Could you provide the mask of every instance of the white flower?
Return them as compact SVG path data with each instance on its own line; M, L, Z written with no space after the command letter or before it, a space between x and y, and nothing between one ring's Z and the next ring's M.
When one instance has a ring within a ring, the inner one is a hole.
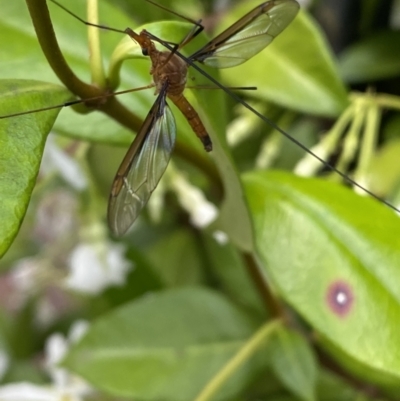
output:
M124 253L125 249L123 245L113 243L107 240L100 240L102 241L82 243L76 246L71 254L69 263L70 273L66 279L65 284L68 288L90 294L98 294L110 285L123 285L127 274L131 268L131 264L124 257Z
M79 400L83 396L91 392L91 388L83 380L76 376L70 374L67 369L58 367L58 363L60 363L66 354L70 345L80 340L86 332L88 328L88 323L84 321L76 321L71 328L67 339L62 335L58 333L51 335L47 340L45 349L46 361L46 367L58 392L59 393L71 400Z
M216 218L218 214L218 210L215 205L208 201L202 191L189 183L183 175L176 170L174 170L171 185L174 189L178 198L178 200L181 205L190 215L190 222L195 226L199 228L204 228L213 222Z
M323 166L322 162L310 154L306 154L296 165L294 171L297 174L301 176L312 176ZM329 157L329 153L325 143L319 143L310 149L313 153L319 157L320 159L325 160Z
M229 242L229 238L227 234L224 232L220 230L216 230L212 235L216 242L221 245L225 245Z
M13 383L2 386L0 386L0 401L67 401L66 399L62 400L56 389L50 387L40 386L25 382L21 382L17 383Z
M78 341L86 331L88 326L86 322L78 321L72 327L69 334L69 340L65 339L61 334L54 334L47 339L46 348L46 366L53 381L52 385L42 386L26 382L12 383L0 387L0 401L82 401L85 397L94 391L82 379L69 373L66 369L57 367L57 365L62 359L68 350L69 344Z

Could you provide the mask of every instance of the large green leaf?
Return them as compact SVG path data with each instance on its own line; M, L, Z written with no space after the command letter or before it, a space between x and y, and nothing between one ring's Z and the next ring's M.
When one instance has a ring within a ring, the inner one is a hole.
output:
M300 12L294 20L265 50L242 65L235 68L223 70L222 75L231 85L257 86L258 90L255 94L263 99L297 110L308 113L331 116L336 116L341 113L347 104L347 92L340 79L334 60L327 43L321 31L306 13ZM228 17L229 24L233 22L250 9L258 5L259 1L246 1Z
M252 334L256 327L254 323L221 296L208 290L192 288L172 291L150 295L117 310L103 317L93 324L85 337L71 349L63 364L82 376L98 387L118 396L128 396L143 400L186 401L195 397L203 387L238 350ZM263 358L257 359L260 363L252 363L237 372L219 394L218 399L226 399L238 393L254 376L260 367L266 364L265 354Z
M316 361L308 343L299 333L281 327L277 330L269 347L271 351L271 356L272 366L276 374L286 386L290 390L301 399L307 401L311 401L315 400L315 391L317 376Z
M266 271L283 298L289 303L335 348L358 364L380 374L375 378L382 382L382 375L386 375L386 381L394 378L398 381L400 374L400 354L398 345L400 312L400 219L393 211L374 200L359 196L335 184L313 179L300 178L287 174L275 172L271 173L256 172L247 174L244 178L255 226L256 243L262 267Z
M4 254L12 242L18 231L22 220L25 215L38 172L46 139L60 110L56 109L49 111L10 118L0 119L0 216L0 257ZM35 109L62 103L70 98L71 94L61 86L34 81L22 80L0 80L0 115L4 116L26 110Z
M171 231L148 249L148 259L151 264L166 287L196 285L200 285L204 280L202 272L202 268L199 245L187 230L180 229L180 230Z
M356 83L380 80L393 77L399 76L400 66L400 48L399 44L400 38L400 32L392 31L384 31L373 35L355 44L344 51L340 58L340 71L344 80L350 83Z
M218 286L222 289L237 303L246 307L260 315L264 320L266 317L266 311L259 295L255 290L254 284L249 277L246 267L246 261L241 251L239 250L226 238L226 242L222 240L217 240L204 232L203 236L204 246L204 250L208 265L213 274L218 281ZM222 234L217 232L216 235L217 236Z

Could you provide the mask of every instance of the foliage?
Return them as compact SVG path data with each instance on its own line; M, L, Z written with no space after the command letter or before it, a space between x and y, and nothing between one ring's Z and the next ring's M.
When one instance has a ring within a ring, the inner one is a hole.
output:
M375 199L369 199L363 190L329 169L332 164L368 191L397 206L400 198L399 129L399 34L388 27L389 8L384 23L377 24L373 6L382 11L378 2L362 1L353 35L336 55L312 13L320 16L322 4L300 12L292 24L265 50L241 66L219 71L204 69L226 86L257 86L258 91L240 91L238 95L267 118L270 125L219 90L187 89L187 94L210 133L215 148L208 156L176 108L177 142L172 161L145 210L125 238L112 238L106 226L106 205L110 185L123 155L155 99L152 89L125 94L101 112L81 104L62 108L51 108L76 98L60 82L42 51L25 2L1 0L0 28L1 44L0 117L0 158L0 249L1 259L0 360L0 399L19 399L36 394L39 399L115 399L195 401L400 399L400 354L398 324L400 317L400 221L394 211ZM49 1L51 19L61 51L72 70L85 84L76 84L75 95L100 101L103 85L118 91L146 86L150 83L149 62L131 40L114 32L91 30L87 41L87 27ZM126 26L147 30L169 42L180 42L192 25L147 2L132 8L132 1L99 1L100 23L123 30ZM183 10L172 0L162 4L196 20L199 12L210 12L206 26L227 27L259 2L240 2L214 18L217 1L188 0ZM187 85L209 85L208 80L192 67ZM186 56L208 41L203 33L182 50ZM85 19L84 1L71 0L64 5ZM307 153L281 134L282 129L315 154ZM47 111L10 117L10 114L49 107ZM294 172L319 178L298 177ZM44 352L46 363L37 364ZM99 34L102 46L95 45Z

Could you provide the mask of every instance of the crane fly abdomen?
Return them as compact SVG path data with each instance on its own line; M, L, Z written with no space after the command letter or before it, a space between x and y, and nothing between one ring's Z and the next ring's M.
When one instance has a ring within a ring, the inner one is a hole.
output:
M186 118L192 129L201 141L206 151L209 152L212 150L212 143L210 138L197 112L196 111L182 93L177 96L173 96L168 92L168 96L179 109Z
M183 92L185 88L187 77L187 64L182 59L168 51L159 51L154 48L149 54L152 64L151 71L156 88L156 94L165 83L168 82L167 91L167 97L172 100L186 118L195 133L201 141L206 151L212 151L212 142L198 114L184 96Z

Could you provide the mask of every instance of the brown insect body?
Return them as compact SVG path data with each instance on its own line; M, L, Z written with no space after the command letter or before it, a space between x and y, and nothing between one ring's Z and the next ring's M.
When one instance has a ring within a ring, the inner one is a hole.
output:
M150 71L156 88L155 94L158 94L166 81L168 82L167 95L170 100L175 104L186 118L194 132L202 142L206 151L212 151L212 142L198 114L183 94L186 84L188 67L185 61L169 51L158 51L144 29L139 35L127 27L126 32L141 46L143 54L149 56L152 64Z

